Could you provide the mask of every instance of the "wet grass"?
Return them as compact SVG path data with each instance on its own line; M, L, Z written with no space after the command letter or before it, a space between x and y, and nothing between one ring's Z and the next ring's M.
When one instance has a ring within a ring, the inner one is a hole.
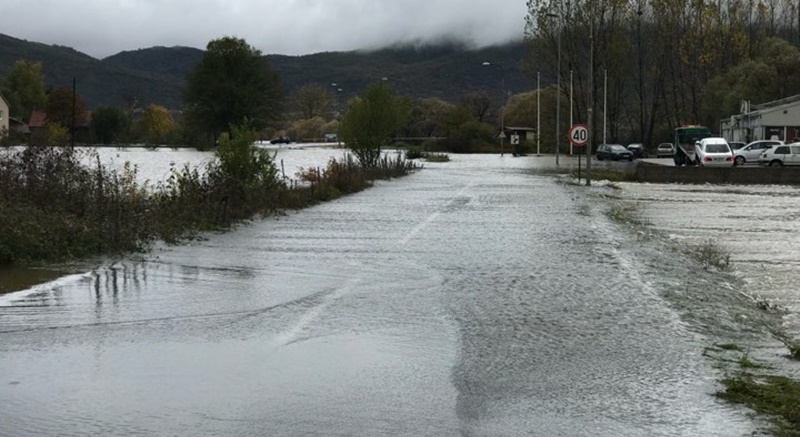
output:
M720 344L715 344L715 346L722 350L743 352L744 350L745 349L741 346L733 343L724 343Z
M428 161L429 162L441 163L450 161L450 159L449 155L442 153L425 153L423 156L424 160Z
M616 223L625 224L642 225L647 224L641 216L639 209L635 206L622 202L614 202L606 212L607 217Z
M705 270L715 269L719 271L728 271L730 268L730 253L713 240L707 240L695 246L687 249L687 253L696 261L700 263Z
M786 343L787 348L789 351L789 357L795 360L800 360L800 341L790 341Z
M724 390L716 393L716 396L727 401L745 405L754 410L771 418L773 425L772 431L776 436L785 437L800 437L800 382L791 379L783 376L767 375L760 376L747 372L742 371L721 380Z
M636 174L627 172L606 170L592 170L591 175L591 180L597 181L606 180L612 182L637 182L638 180ZM578 178L578 174L577 170L573 170L570 174L572 178ZM582 179L586 179L586 171L582 170L580 174Z

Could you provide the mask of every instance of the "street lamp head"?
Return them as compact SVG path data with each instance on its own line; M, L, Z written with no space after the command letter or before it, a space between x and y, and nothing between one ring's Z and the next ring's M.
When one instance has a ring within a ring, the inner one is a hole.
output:
M485 66L490 66L493 64L489 63L491 62L485 61L480 65Z

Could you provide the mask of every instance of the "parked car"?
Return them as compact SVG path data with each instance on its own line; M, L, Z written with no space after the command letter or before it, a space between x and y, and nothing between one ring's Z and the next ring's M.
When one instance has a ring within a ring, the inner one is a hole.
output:
M292 141L290 137L286 136L280 136L275 138L274 138L269 142L272 144L288 144L292 143Z
M735 151L740 149L746 146L748 144L744 142L733 141L729 141L728 143L732 151Z
M603 144L598 147L596 155L597 161L602 161L606 159L617 161L618 160L624 160L633 161L633 153L621 145L619 144Z
M792 143L788 145L782 144L766 150L762 155L759 162L764 165L768 165L774 167L778 167L786 165L800 165L800 143Z
M726 140L720 137L708 137L700 140L695 143L695 161L698 166L705 167L729 167L733 166L733 154Z
M634 159L647 158L648 154L643 144L639 143L632 143L627 146L627 149L632 152Z
M670 143L662 143L658 145L656 152L658 158L665 157L672 157L674 154L674 146Z
M740 149L734 151L734 165L743 165L746 163L758 164L763 153L767 150L774 146L783 144L783 142L778 140L758 140L750 143Z

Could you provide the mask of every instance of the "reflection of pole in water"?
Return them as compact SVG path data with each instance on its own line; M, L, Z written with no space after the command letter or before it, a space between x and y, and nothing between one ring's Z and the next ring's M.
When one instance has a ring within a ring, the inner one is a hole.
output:
M101 269L92 270L93 282L93 289L95 297L95 303L98 308L103 305L104 297L111 295L114 306L119 303L121 289L125 297L125 291L132 290L141 291L141 284L146 281L146 268L139 269L139 263L123 263L116 263Z

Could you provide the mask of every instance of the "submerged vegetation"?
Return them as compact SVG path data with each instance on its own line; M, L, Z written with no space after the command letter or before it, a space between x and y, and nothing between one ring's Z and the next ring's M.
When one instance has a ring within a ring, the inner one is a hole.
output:
M419 166L402 158L385 156L372 166L364 167L348 156L340 160L331 160L325 169L307 170L301 177L302 183L293 184L282 178L268 151L253 146L254 136L249 130L233 129L232 136L222 135L213 161L200 170L187 167L174 169L166 181L154 185L138 183L136 169L126 165L122 170L110 169L102 164L96 154L90 158L93 165L83 165L87 157L70 147L31 146L21 149L6 149L0 156L0 265L71 259L100 254L140 251L156 240L175 242L201 231L222 229L259 214L272 214L288 208L299 208L365 189L376 179L386 179L401 176L417 170Z
M688 254L702 265L705 270L708 270L713 268L719 271L727 271L730 267L730 253L728 252L713 240L708 240L688 249Z
M770 375L758 376L742 371L721 380L725 390L717 392L717 396L730 402L743 404L760 413L768 415L773 419L774 427L773 431L775 435L780 436L793 437L800 436L800 382L791 379L783 376Z

